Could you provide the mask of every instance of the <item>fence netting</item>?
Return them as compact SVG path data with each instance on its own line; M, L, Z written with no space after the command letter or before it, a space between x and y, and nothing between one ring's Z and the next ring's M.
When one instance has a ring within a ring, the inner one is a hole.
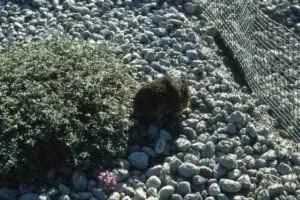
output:
M214 22L221 36L234 55L244 73L247 82L251 90L269 106L277 122L278 128L285 131L289 136L297 142L300 142L300 81L299 77L300 61L300 38L286 27L272 20L262 12L258 8L253 0L197 0L198 7L205 17Z

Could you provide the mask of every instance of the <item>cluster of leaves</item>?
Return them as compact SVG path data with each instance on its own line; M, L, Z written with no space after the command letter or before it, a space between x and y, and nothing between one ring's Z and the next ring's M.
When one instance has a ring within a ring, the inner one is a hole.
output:
M132 104L131 100L136 91L137 84L132 75L132 71L112 55L107 52L107 47L103 44L92 44L81 40L76 41L66 36L57 36L12 47L0 55L0 173L0 177L12 176L17 174L21 176L25 172L38 172L59 166L62 162L82 167L99 162L106 157L112 160L120 155L126 147L128 136L126 131L130 123L130 118Z

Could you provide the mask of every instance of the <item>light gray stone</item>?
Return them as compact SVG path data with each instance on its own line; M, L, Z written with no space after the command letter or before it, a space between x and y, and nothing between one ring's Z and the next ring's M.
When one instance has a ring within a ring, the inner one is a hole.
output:
M38 200L51 200L50 196L45 194L40 194L38 198Z
M156 189L160 187L161 185L161 180L156 176L151 176L151 178L150 176L146 182L147 189L148 188L156 188Z
M239 192L241 188L241 184L237 181L235 181L228 179L221 179L219 183L221 190L225 192L231 193L235 193Z
M133 200L142 200L146 199L147 195L145 191L141 188L137 188L134 193L134 195Z
M257 195L257 200L270 200L270 195L268 190L267 189L263 189L259 191Z
M177 193L183 196L187 194L191 193L191 187L189 182L187 181L181 181L183 182L179 182L177 187L176 189L176 193Z
M191 193L184 196L184 200L202 200L202 197L200 193L198 192L196 193Z
M262 159L268 162L273 161L276 159L276 151L271 149L272 150L270 150L266 152L262 155L261 154L260 159Z
M156 165L151 167L147 169L146 174L147 177L155 176L159 176L161 172L162 168L162 165L158 164L160 165Z
M221 157L219 161L220 164L224 167L229 170L233 169L237 167L237 158L235 154L228 154L226 155Z
M208 190L208 194L211 196L217 197L221 192L220 186L216 183L212 183L209 187Z
M175 146L177 147L179 151L183 151L183 152L187 151L190 147L191 146L191 142L189 140L182 138L178 138L175 142Z
M269 193L271 197L278 196L282 194L284 190L284 188L282 184L280 184L276 183L271 185L267 188Z
M199 168L195 165L191 163L183 162L185 163L183 163L178 167L178 171L181 176L187 178L191 177L199 173Z
M228 122L233 124L237 126L238 128L242 128L246 123L246 119L245 114L239 111L234 111L234 112L230 114L228 118Z
M128 158L130 162L133 166L138 168L141 169L146 169L148 167L149 157L146 153L142 152L134 152L130 154Z
M169 185L163 187L159 190L158 195L158 199L161 200L166 200L170 198L168 197L171 197L175 190L173 186Z
M248 174L244 174L242 175L238 178L238 182L240 182L242 187L242 188L246 189L250 188L251 184L251 182L250 178Z
M278 172L282 175L284 175L292 173L292 169L288 164L281 162L280 162L277 167Z
M214 156L215 154L215 148L216 148L214 143L212 141L208 141L208 142L204 144L202 149L201 152L201 156L205 157L206 158L210 158Z
M62 195L57 199L62 200L71 200L70 196L68 195Z

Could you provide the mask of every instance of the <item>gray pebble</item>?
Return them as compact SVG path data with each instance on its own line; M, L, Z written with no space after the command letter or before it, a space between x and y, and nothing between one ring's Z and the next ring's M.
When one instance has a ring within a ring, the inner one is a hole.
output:
M207 181L208 180L203 177L199 175L195 175L192 179L192 184L195 186L199 186L204 185Z
M260 158L268 162L272 161L276 159L276 154L275 150L270 150L264 153L264 154L260 156Z
M107 198L105 192L104 193L103 189L99 188L94 188L92 189L92 193L97 199L101 200L105 200Z
M186 178L192 177L193 176L197 174L198 174L199 170L199 168L195 165L191 163L183 162L185 163L183 163L178 167L178 171L180 175Z
M237 167L237 158L235 154L227 154L226 156L222 156L219 161L222 166L229 170L233 169Z
M278 196L282 194L284 190L284 188L282 184L274 183L276 184L273 184L268 187L268 191L271 197L273 197Z
M74 172L74 173L72 177L72 180L71 180L73 188L76 191L83 191L85 190L87 185L87 181L86 176L81 172L78 171Z
M237 169L234 169L228 172L228 178L232 179L233 180L234 180L241 176L241 170Z
M234 112L230 114L228 118L228 122L233 124L237 126L236 127L240 129L241 128L246 124L246 119L245 114L241 113L243 112L238 111L234 111Z
M270 200L270 195L268 190L267 189L263 189L259 191L257 195L257 200Z
M149 157L146 153L142 152L134 152L130 154L128 158L130 162L133 166L138 168L141 169L146 169L148 167Z
M171 197L175 190L173 186L168 185L163 187L159 190L158 194L158 198L161 200L166 200L170 198L168 197Z
M202 200L202 197L200 193L198 192L196 193L191 193L184 196L184 200Z
M161 37L165 36L166 32L166 29L164 28L154 28L153 31L154 34L160 37Z
M20 200L38 200L39 195L35 193L26 193L22 195L17 199Z
M147 194L150 196L157 197L158 193L157 189L155 188L151 188L147 189Z
M57 199L60 200L71 200L70 196L68 195L62 195Z
M0 189L0 198L1 198L5 200L17 199L16 198L18 194L18 191L16 190L5 187L4 187Z
M134 193L134 195L133 199L136 200L142 200L146 199L147 195L145 191L141 188L137 188Z
M208 194L211 196L217 197L221 192L219 185L217 183L213 183L209 186L208 190Z
M196 5L195 4L191 2L188 2L184 4L185 11L189 14L194 14L194 13L196 10Z
M176 189L176 193L177 193L183 196L187 194L191 193L191 189L190 184L188 181L181 181L183 182L179 182L177 187Z
M282 175L290 174L292 172L292 168L287 164L282 162L281 161L277 167L278 172Z
M175 142L175 146L177 147L179 151L183 151L183 152L187 151L190 147L191 146L191 142L189 140L182 138L178 138Z
M155 176L159 176L162 170L162 165L156 165L154 166L153 166L147 169L146 174L147 177Z
M208 142L204 144L202 149L201 151L201 155L206 158L210 158L214 156L215 152L215 145L212 141L208 141Z
M249 175L245 174L241 175L238 179L238 182L240 182L242 187L242 188L246 189L250 188L251 184L251 181Z
M219 183L221 189L225 192L231 193L235 193L239 192L241 188L241 184L237 181L235 181L228 179L221 179Z
M191 60L195 60L198 59L198 52L195 50L188 50L186 53L187 57Z
M148 188L156 188L156 189L160 187L161 185L161 180L156 176L151 176L151 178L150 176L146 182L147 189Z
M38 198L38 200L51 200L50 196L49 196L45 194L40 194Z

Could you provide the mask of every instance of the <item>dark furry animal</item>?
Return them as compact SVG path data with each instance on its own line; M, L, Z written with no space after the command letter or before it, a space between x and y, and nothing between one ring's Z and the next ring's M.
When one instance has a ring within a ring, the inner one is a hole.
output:
M165 118L169 119L178 116L184 108L188 107L189 98L190 96L187 84L184 80L174 80L167 76L156 79L150 83L143 86L137 93L134 99L134 110L133 117L140 123L146 123L150 122L154 120L161 120Z

